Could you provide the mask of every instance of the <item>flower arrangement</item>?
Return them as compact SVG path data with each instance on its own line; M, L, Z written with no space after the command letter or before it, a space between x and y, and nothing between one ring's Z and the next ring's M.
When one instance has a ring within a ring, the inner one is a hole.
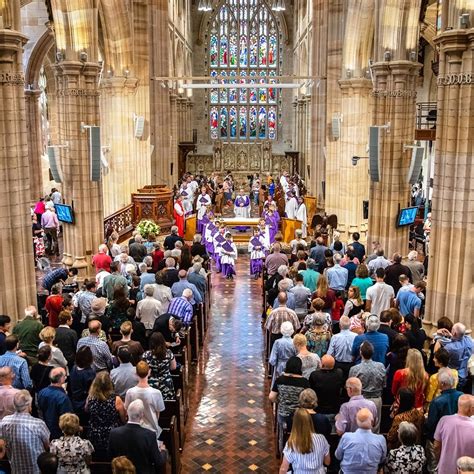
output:
M158 226L155 222L148 220L143 220L138 223L136 229L144 238L148 238L149 234L155 234L156 236L160 234L161 229L159 225Z

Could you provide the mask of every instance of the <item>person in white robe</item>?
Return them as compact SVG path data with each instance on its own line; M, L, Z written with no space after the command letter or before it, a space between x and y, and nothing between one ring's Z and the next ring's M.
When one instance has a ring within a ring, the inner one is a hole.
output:
M307 211L306 206L302 197L299 197L298 200L299 205L296 214L296 219L302 222L302 237L305 238L307 237Z
M207 194L207 190L204 185L201 189L201 194L198 196L196 204L197 218L197 232L202 234L203 228L202 220L208 208L212 203L211 197Z
M287 198L285 206L285 213L287 218L292 219L296 219L296 215L298 208L298 202L296 198L292 192L287 193Z
M234 209L235 217L242 218L250 218L251 208L251 204L249 196L245 195L243 189L241 188L236 196L234 203Z
M222 244L220 252L221 258L221 269L224 276L228 279L232 280L235 274L235 270L234 266L238 254L236 246L232 240L232 235L229 233L225 233L225 242Z
M289 191L289 183L288 172L286 171L285 170L280 178L280 184L285 194Z

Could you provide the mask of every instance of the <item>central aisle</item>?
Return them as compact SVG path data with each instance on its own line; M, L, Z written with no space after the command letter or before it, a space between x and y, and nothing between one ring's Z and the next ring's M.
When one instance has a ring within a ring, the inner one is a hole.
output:
M268 400L269 382L264 373L264 340L261 325L261 283L249 278L249 256L239 256L236 269L237 275L234 281L225 280L221 274L212 274L212 307L208 335L190 391L190 411L182 460L184 473L210 472L229 473L257 472L268 473L279 472L274 447L274 435L272 429L272 416Z

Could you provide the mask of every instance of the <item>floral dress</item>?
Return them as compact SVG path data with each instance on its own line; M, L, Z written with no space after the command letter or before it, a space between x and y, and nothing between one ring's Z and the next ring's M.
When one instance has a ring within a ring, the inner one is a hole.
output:
M321 330L312 329L305 334L307 341L307 349L311 352L317 354L320 358L325 355L328 349L329 344L331 337L331 333L325 329Z
M90 472L85 461L85 457L91 456L94 451L94 449L90 441L82 439L77 436L63 436L60 438L52 441L50 447L50 452L57 455L59 461L57 473L62 474L85 474Z
M162 396L164 400L175 400L175 392L173 383L170 372L170 366L173 359L174 361L174 355L171 350L167 349L165 358L160 360L150 351L146 351L141 358L149 364L151 371L148 381L150 386L161 391Z
M423 447L419 445L405 446L404 445L399 448L391 450L388 456L386 467L389 473L404 474L421 474L423 471L423 466L426 460L426 459Z
M109 398L104 401L96 399L89 398L87 402L87 410L90 415L88 431L88 439L90 440L96 451L101 450L107 450L109 435L111 430L121 425L119 414L116 409L115 403L116 401L116 395L112 394Z

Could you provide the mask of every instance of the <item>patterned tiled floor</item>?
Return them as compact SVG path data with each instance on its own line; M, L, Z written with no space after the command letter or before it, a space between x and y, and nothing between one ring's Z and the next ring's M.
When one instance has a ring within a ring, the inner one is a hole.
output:
M213 274L212 305L211 321L205 346L190 387L191 406L182 461L184 473L199 473L203 472L236 473L252 472L271 473L278 472L278 463L275 457L271 410L268 400L269 384L264 375L263 348L263 335L261 327L261 283L250 279L248 272L249 264L248 256L239 256L237 267L237 278L233 281L226 280L219 274Z

